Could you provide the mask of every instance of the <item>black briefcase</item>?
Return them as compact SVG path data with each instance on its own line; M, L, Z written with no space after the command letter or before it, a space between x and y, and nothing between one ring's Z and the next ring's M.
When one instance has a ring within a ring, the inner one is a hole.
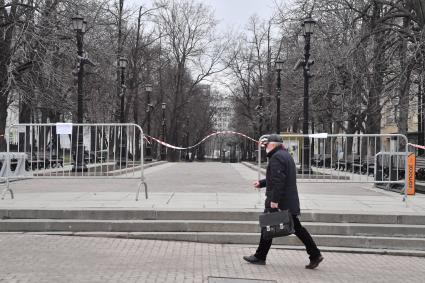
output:
M287 236L294 233L294 225L291 213L287 210L279 210L275 212L270 212L259 215L259 221L263 237L263 238L268 240L274 238L278 237Z

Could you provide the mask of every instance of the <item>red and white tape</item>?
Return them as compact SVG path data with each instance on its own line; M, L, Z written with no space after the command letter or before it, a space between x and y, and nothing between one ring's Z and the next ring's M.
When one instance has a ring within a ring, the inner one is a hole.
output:
M425 150L425 146L415 144L409 143L407 144L409 145L416 148L423 149Z
M241 136L257 143L258 143L258 141L244 134L232 131L221 131L219 132L215 132L208 135L194 145L187 147L179 147L172 145L160 140L150 136L146 135L144 135L164 146L174 149L181 150L185 150L194 148L198 146L205 141L210 138L217 135L234 134Z

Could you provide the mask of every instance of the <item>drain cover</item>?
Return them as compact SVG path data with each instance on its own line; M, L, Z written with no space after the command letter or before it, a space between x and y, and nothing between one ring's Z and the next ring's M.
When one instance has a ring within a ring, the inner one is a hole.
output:
M267 280L251 279L241 278L221 277L208 277L208 283L277 283L277 281L273 280Z

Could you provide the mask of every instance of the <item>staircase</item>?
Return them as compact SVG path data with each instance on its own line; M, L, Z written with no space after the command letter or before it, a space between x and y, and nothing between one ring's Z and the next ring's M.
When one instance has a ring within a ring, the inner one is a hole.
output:
M110 209L62 210L50 209L2 209L0 213L0 232L15 232L83 236L186 241L223 244L257 244L259 240L258 211L252 211L166 210L132 210ZM320 212L304 211L301 220L303 224L310 232L321 250L364 252L425 256L425 216L413 215L400 215ZM296 249L302 247L302 243L294 236L275 239L274 244Z

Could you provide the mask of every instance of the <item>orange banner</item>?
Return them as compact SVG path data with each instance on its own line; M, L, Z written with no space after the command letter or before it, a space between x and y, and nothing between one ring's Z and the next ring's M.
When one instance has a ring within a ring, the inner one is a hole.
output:
M414 195L415 193L415 171L416 159L416 155L413 153L408 156L407 165L408 165L407 177L408 182L407 183L407 195Z

